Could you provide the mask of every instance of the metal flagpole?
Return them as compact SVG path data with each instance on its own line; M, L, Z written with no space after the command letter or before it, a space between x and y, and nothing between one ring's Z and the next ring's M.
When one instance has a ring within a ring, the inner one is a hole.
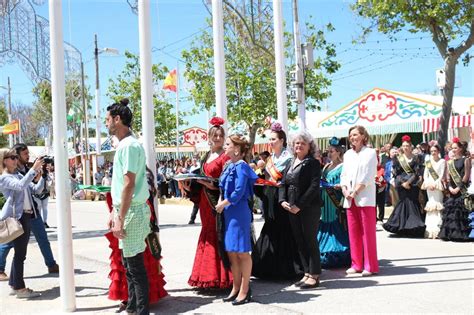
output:
M304 69L302 57L299 26L298 9L298 5L297 7L298 0L293 0L293 5L294 33L295 55L297 71L301 71L302 78L301 94L301 98L298 104L298 114L300 130L305 132L306 128L305 96L304 89Z
M274 26L275 55L276 75L277 108L277 119L281 124L285 132L288 133L288 121L286 87L285 61L284 56L283 33L282 1L282 0L273 0L273 10L274 14L273 18Z
M212 0L212 11L213 33L214 60L215 82L216 104L216 115L224 119L225 121L224 129L227 131L228 122L227 121L226 87L225 75L224 44L224 39L223 35L224 31L223 22L223 0Z
M156 164L155 141L155 129L153 95L152 64L151 59L151 34L150 11L150 0L139 0L138 3L139 40L140 52L140 80L141 90L143 145L145 150L146 158L146 163L156 179ZM158 221L158 207L157 198L154 198L155 213Z
M52 91L53 135L53 139L55 159L55 175L56 203L58 211L58 229L59 277L60 294L63 310L67 312L76 311L72 241L70 191L70 185L68 173L66 113L65 98L64 57L62 11L62 0L49 0L50 32L51 83Z

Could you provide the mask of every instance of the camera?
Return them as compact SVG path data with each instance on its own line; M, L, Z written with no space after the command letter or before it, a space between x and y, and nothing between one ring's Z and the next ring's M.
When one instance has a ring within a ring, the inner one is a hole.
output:
M44 156L43 159L44 163L47 164L54 164L54 157L50 156Z

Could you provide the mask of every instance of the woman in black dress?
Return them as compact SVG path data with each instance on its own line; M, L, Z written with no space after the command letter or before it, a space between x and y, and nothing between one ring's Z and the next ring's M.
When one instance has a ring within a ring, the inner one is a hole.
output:
M274 123L271 128L269 140L273 153L268 158L266 162L265 173L265 179L272 183L276 186L265 185L263 188L263 193L262 197L265 220L261 233L252 252L252 258L253 264L252 275L258 278L271 280L280 279L292 279L304 273L299 257L295 241L290 227L288 211L284 210L278 202L278 188L282 179L284 170L291 161L292 155L287 149L287 138L285 133L279 123Z
M446 179L449 192L449 197L444 203L444 209L442 215L442 224L438 237L443 240L460 242L465 241L473 241L469 237L470 228L469 225L469 211L465 206L464 199L467 193L467 188L469 184L471 169L471 159L466 157L467 147L467 143L459 141L459 138L453 138L451 149L455 157L447 162Z
M422 168L423 162L420 155L414 155L412 152L412 145L410 137L406 135L402 137L402 153L394 159L392 170L395 181L395 186L399 196L399 200L387 222L382 227L389 232L402 236L409 237L423 237L426 227L423 220L421 210L421 206L418 199L420 190L418 185L422 177Z
M285 170L282 183L279 189L279 202L283 208L289 212L289 219L292 232L295 239L300 257L304 270L304 276L296 285L303 289L309 289L319 286L319 277L321 273L321 266L319 246L317 235L321 212L321 201L320 190L321 168L320 163L313 157L316 149L312 136L305 132L300 132L294 138L291 145L294 156L290 163Z

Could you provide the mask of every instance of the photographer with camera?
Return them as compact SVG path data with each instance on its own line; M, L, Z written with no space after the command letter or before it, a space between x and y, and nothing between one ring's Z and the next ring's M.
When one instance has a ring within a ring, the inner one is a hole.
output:
M32 212L30 223L31 223L31 229L39 246L49 273L59 273L59 267L55 261L47 235L42 217L32 192L29 190ZM24 143L15 144L13 148L16 152L18 157L17 168L18 172L23 176L27 174L30 169L27 165L30 157L28 148ZM7 280L8 278L5 273L6 261L9 252L13 246L13 242L0 245L0 280ZM45 164L45 160L43 157L43 161Z
M50 170L52 165L54 165L54 158L50 156L44 156L43 159L44 163L42 170L42 176L44 179L43 190L39 193L34 195L35 201L38 207L38 211L41 215L45 228L49 228L49 225L47 224L48 212L48 204L52 182L52 178L50 176Z

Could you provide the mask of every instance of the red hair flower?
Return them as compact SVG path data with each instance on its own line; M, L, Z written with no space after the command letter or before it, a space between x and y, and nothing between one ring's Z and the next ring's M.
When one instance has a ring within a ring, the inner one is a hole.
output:
M278 122L274 122L271 126L271 131L278 132L282 130L282 125Z
M411 142L411 137L409 135L406 135L402 136L402 142Z
M216 116L212 118L209 122L212 126L218 126L216 127L223 125L225 122L223 118Z
M460 139L458 137L454 137L452 140L453 143L460 143Z

